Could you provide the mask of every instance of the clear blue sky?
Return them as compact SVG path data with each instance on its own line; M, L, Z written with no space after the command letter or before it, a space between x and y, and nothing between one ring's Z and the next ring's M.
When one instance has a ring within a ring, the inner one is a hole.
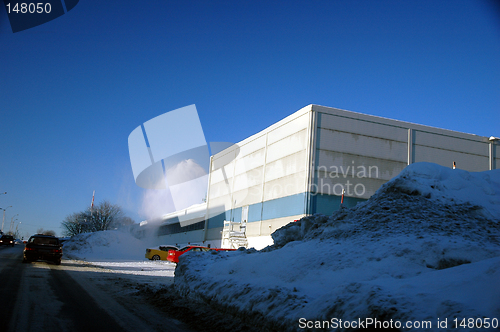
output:
M51 229L62 235L60 224L66 215L89 208L94 189L97 203L104 199L119 204L138 222L144 190L135 185L129 159L127 139L132 130L153 117L190 104L196 104L207 142L238 142L309 104L317 104L485 136L500 135L500 6L494 0L456 1L189 1L112 1L82 0L70 12L50 22L28 30L12 34L4 6L0 8L0 190L0 207L14 206L6 210L6 231L16 213L23 234L34 233L38 228Z

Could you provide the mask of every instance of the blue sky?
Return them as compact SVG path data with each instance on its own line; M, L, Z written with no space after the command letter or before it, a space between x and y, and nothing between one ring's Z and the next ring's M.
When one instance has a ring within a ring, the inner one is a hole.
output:
M51 229L62 235L60 224L66 215L89 208L94 189L97 203L105 199L121 205L130 216L139 221L144 190L135 185L129 158L127 140L133 129L148 120L171 110L195 103L208 142L238 142L309 104L317 104L485 136L500 136L500 6L493 1L199 1L99 1L81 0L75 8L59 18L29 30L12 34L4 7L0 8L0 193L0 207L14 206L6 210L6 231L14 214L23 235L34 233L38 228Z

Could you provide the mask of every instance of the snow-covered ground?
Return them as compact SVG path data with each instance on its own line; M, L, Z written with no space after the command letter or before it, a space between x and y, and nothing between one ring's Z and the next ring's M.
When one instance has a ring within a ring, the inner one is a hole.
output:
M145 258L145 252L146 248L154 247L147 241L143 241L134 237L129 233L115 230L100 232L80 234L65 242L63 247L64 257L74 262L82 263L90 267L96 268L100 271L110 273L117 273L127 276L134 276L134 282L143 282L150 285L154 288L160 287L173 283L175 264L164 261L151 261ZM163 278L138 278L138 276L153 277L167 277Z
M183 255L175 271L175 288L188 298L207 301L224 311L257 320L270 322L276 327L287 330L318 326L343 327L377 322L383 325L401 326L401 330L409 330L406 325L420 326L419 330L443 330L454 330L455 318L461 331L473 330L469 319L500 326L500 170L475 173L451 169L428 163L418 163L409 166L397 177L387 183L369 200L351 209L342 209L332 216L315 215L287 225L273 233L274 246L258 251L251 249L227 253L219 252ZM173 276L174 266L170 263L145 261L144 255L147 245L127 234L116 232L102 232L101 234L81 235L64 244L65 255L87 261L92 265L117 272ZM162 283L170 283L172 278L156 278L151 286L161 288Z

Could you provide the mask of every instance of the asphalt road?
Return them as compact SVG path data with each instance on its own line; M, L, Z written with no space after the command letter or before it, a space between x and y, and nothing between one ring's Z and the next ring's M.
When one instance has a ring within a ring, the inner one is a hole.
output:
M177 321L170 319L143 303L138 303L133 299L128 300L122 296L114 297L112 291L106 292L91 283L91 279L86 277L85 267L70 266L70 262L63 260L61 266L42 261L23 264L22 259L23 244L13 247L0 247L0 331L81 331L90 332L109 331L189 331L187 327Z

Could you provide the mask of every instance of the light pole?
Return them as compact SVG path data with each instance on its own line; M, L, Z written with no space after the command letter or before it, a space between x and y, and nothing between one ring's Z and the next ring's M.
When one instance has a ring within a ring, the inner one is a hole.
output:
M3 234L3 225L5 218L5 210L4 208L3 216L3 220L2 227L0 231L0 234ZM4 193L0 193L0 195L7 194L7 192L2 192ZM0 209L2 209L1 207Z
M3 233L4 224L5 220L5 213L6 209L11 207L13 206L9 206L9 207L3 209L3 218L1 232Z
M11 219L11 222L9 230L9 231L12 235L12 230L14 222L15 222L14 217L18 216L20 214L18 214L14 215ZM18 220L17 217L16 220Z
M18 229L18 228L21 223L22 222L19 222L16 227L15 236L17 238L19 238Z

